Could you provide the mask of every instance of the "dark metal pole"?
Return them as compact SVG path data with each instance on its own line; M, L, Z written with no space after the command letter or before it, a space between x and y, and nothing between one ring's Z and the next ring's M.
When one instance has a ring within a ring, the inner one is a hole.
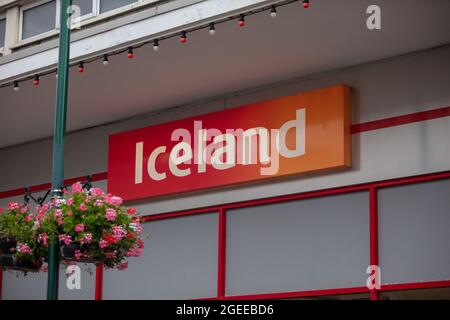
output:
M53 153L52 184L52 197L61 197L64 181L64 142L66 127L66 119L68 95L68 79L69 65L70 43L70 14L69 9L73 0L61 0L60 23L60 36L58 70L57 92L55 118ZM49 245L48 266L48 273L47 300L58 300L59 270L59 248L58 239L53 239Z

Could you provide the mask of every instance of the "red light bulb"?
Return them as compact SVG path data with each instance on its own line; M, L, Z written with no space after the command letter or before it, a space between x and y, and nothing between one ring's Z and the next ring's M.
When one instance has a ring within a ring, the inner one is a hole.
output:
M238 21L239 28L240 27L246 26L245 25L245 19L243 15L241 15Z
M186 43L187 41L187 36L185 31L183 31L180 38L181 43Z
M132 59L134 56L133 49L130 47L128 50L127 58L128 57L130 59Z
M81 73L85 72L84 71L84 63L82 62L80 62L78 67L78 71Z
M303 3L303 8L307 9L308 7L309 9L310 3L309 5L309 0L304 0Z

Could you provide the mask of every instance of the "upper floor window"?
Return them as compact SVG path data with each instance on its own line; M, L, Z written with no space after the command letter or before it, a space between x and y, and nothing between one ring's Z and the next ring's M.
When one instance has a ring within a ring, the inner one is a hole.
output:
M59 18L60 0L41 0L22 7L21 12L20 39L23 40L54 30L59 26ZM141 2L144 0L72 0L72 5L75 5L79 7L82 21L100 15L104 13L130 5L137 2Z
M95 15L96 9L96 0L72 0L72 5L75 5L79 7L80 9L81 18L82 17L91 16Z
M46 1L39 1L26 6L22 7L21 14L21 39L25 39L54 30L56 26L56 0Z
M0 48L4 47L5 33L6 24L6 20L4 16L0 15Z
M99 0L100 2L100 8L99 12L101 13L116 9L123 6L136 2L138 1L136 0L117 0L113 1L109 0Z

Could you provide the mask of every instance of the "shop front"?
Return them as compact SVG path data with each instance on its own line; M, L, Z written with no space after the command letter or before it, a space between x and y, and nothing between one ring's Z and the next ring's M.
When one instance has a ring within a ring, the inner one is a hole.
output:
M72 143L69 167L77 166L75 145L91 151L98 144L108 147L107 172L94 172L93 183L119 195L145 215L144 233L149 234L143 257L131 262L127 271L104 271L91 265L83 266L82 290L66 290L63 275L59 284L62 298L108 299L211 298L318 298L355 299L448 297L450 261L448 247L450 173L448 167L449 107L427 108L417 112L418 105L410 104L412 92L403 97L405 109L396 111L397 116L373 119L354 97L357 92L360 101L367 101L375 83L374 75L382 68L387 74L404 60L400 57L398 61L359 67L364 82L360 82L351 70L318 82L334 82L338 77L348 84L321 88L317 83L307 84L319 88L309 91L296 90L298 85L285 88L288 95L280 97L278 91L273 93L274 99L261 101L257 95L250 98L256 102L192 117L175 119L144 128L132 122L94 130L88 134L92 141L81 141L81 134ZM2 298L43 298L46 273L16 278L14 274L3 272ZM378 289L367 287L371 266L379 266L381 283ZM23 189L1 192L2 204L23 198ZM448 65L447 49L435 50L432 64ZM417 54L411 63L421 69L430 56ZM35 195L43 194L50 185L31 186ZM46 145L43 141L40 146L27 146L22 152L32 153ZM407 80L398 74L395 82L399 91ZM373 103L381 106L392 100L386 96ZM431 91L447 93L443 83ZM65 182L70 183L87 177L74 177ZM355 121L355 112L358 108L360 121Z
M87 181L120 197L144 217L145 248L140 259L130 259L127 270L105 270L99 265L79 263L82 287L75 289L66 286L65 268L61 267L59 282L59 299L389 299L450 299L450 93L450 47L426 24L422 43L410 31L389 28L403 14L415 22L423 12L420 4L408 13L385 3L396 14L387 14L381 37L365 29L365 3L353 2L353 12L363 12L363 20L330 1L317 2L316 16L292 10L291 1L276 12L285 19L275 25L264 10L246 18L245 30L225 21L212 41L210 34L194 30L185 44L169 38L157 55L152 48L135 48L133 57L111 56L111 65L87 64L84 72L70 71L69 132L66 139L65 162L65 184ZM51 187L52 139L48 138L53 108L54 75L42 75L39 89L23 83L19 93L1 87L2 129L11 133L0 138L0 206L45 196ZM23 275L4 270L0 275L0 299L46 299L47 272ZM320 28L337 16L343 24L325 31ZM298 41L298 23L313 27ZM22 130L9 130L9 124L21 118ZM23 119L23 105L36 107ZM351 45L342 42L347 36Z

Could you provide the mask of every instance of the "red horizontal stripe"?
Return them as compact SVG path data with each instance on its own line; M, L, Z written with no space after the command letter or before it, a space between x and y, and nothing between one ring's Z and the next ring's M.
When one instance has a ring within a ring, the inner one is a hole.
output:
M441 281L423 282L413 283L391 284L381 285L381 291L390 291L403 290L422 289L433 288L450 287L450 280L445 280Z
M335 289L315 290L295 292L287 292L275 293L261 294L247 295L231 296L227 296L220 299L226 300L255 300L278 299L296 298L305 297L310 297L327 296L340 295L360 293L369 293L369 289L366 287L355 287L351 288L341 288Z
M292 292L283 292L273 293L257 294L241 295L221 297L221 298L214 297L198 299L199 300L215 300L219 299L234 300L250 300L273 299L281 299L307 297L327 296L363 293L368 293L371 291L366 287L355 287L351 288L342 288L332 289L316 290ZM450 287L450 280L445 280L441 281L422 282L414 283L391 284L381 285L381 289L376 291L387 291L408 290L432 288Z
M375 130L407 124L429 120L450 116L450 106L447 107L430 110L400 116L388 118L357 124L351 126L351 133L353 134Z
M25 187L16 189L5 191L0 192L0 199L24 195L25 193ZM51 183L42 184L29 187L29 192L32 193L49 190L51 187ZM87 176L81 176L74 178L66 179L64 182L65 185L70 185L76 182L83 181L87 181ZM101 172L103 173L98 173L91 176L93 182L97 181L106 180L107 178L107 172Z

